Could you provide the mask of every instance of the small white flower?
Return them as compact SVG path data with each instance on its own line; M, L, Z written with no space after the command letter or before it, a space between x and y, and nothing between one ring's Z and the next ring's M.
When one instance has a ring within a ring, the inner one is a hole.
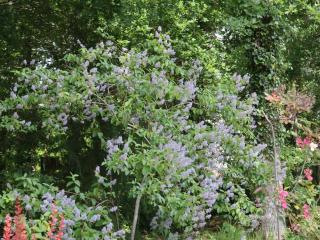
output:
M247 240L246 235L242 235L240 239L241 240L246 240L246 238Z
M318 144L311 142L313 143L309 143L311 144L309 145L312 152L313 151L318 147Z

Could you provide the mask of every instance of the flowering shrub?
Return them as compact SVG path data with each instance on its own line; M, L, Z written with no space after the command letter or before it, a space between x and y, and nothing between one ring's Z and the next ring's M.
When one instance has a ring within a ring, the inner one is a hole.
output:
M302 114L311 110L314 101L313 97L309 96L294 89L286 91L284 87L280 87L274 91L271 95L267 95L266 99L275 107L279 114L278 125L285 125L293 130L291 134L284 137L295 139L295 146L282 146L283 161L285 159L286 173L286 178L284 184L286 191L282 190L279 193L280 202L285 211L285 216L288 220L291 231L304 239L308 238L313 239L317 239L320 232L318 223L319 219L318 208L318 202L319 188L314 184L314 180L312 167L316 164L316 159L318 155L318 146L319 136L316 129L311 129L310 126L312 123L304 118ZM289 232L288 239L292 237Z
M106 159L96 169L95 173L98 178L98 187L105 189L114 185L115 177L119 178L119 185L124 185L129 190L125 198L137 199L135 214L139 211L140 198L153 209L154 215L150 223L150 228L170 238L174 238L180 234L187 237L191 236L204 227L214 212L225 214L232 213L233 219L247 226L251 224L253 217L262 212L244 192L252 191L265 182L265 162L261 153L267 145L250 141L255 124L253 117L257 103L256 94L246 96L243 91L248 83L250 76L230 75L226 74L217 76L218 84L206 85L202 77L204 69L200 61L181 62L177 59L169 36L161 32L160 27L152 40L148 40L144 46L146 50L132 49L119 49L110 40L92 49L81 48L81 55L67 55L66 60L67 69L49 69L44 66L37 66L36 70L24 69L20 74L20 83L12 87L11 98L3 101L0 106L1 125L9 131L43 131L48 139L66 136L75 124L85 132L86 140L91 145L90 139L98 138ZM84 231L81 221L88 221L103 226L109 221L108 214L118 209L90 208L81 213L75 202L61 192L54 195L50 193L43 196L44 201L39 207L46 213L53 202L63 215L66 228L72 219L78 231ZM39 120L32 121L23 118L27 111L35 111ZM98 232L88 227L85 231L90 236L97 236ZM106 125L119 131L110 133L104 129ZM73 236L81 233L77 232L67 233Z
M37 179L27 177L23 177L15 183L15 188L10 190L10 185L8 191L2 193L0 197L0 215L5 216L4 239L17 239L63 239L76 239L83 238L88 239L92 238L105 239L124 239L126 232L126 227L118 230L118 226L114 225L111 217L114 215L112 208L107 202L100 201L97 195L94 199L91 192L83 193L81 199L76 195L72 194L68 196L65 191L58 191L57 188L40 184ZM10 209L15 203L15 212L13 215ZM94 189L95 193L99 195L99 189ZM12 225L12 216L14 215L13 221L14 225ZM29 184L25 183L26 178Z

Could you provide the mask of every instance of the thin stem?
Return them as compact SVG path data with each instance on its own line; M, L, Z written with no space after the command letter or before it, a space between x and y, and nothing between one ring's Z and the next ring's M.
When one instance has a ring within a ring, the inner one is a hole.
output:
M139 194L136 199L135 206L134 215L132 228L131 235L131 240L134 240L135 239L135 235L138 218L140 205L141 198L142 196L142 194Z
M120 228L119 217L118 212L117 210L115 214L117 223L118 230ZM111 194L113 192L113 188L111 183L110 185L110 190ZM111 198L111 202L114 207L115 205L114 200L115 199ZM112 182L112 176L110 176L110 182ZM116 199L116 196L115 197Z
M298 177L299 180L302 176L304 169L306 163L308 159L305 159L300 173ZM296 181L291 191L293 192L296 187L298 183L298 181Z

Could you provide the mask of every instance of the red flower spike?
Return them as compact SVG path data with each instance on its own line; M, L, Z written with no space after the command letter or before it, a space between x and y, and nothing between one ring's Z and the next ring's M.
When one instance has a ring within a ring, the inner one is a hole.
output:
M23 214L22 213L22 209L21 204L19 198L16 198L15 211L14 223L15 225L15 235L13 236L13 240L27 240L27 236L25 223Z
M47 234L49 239L54 239L54 233L56 229L57 217L56 217L58 212L56 208L55 204L52 204L51 209L51 217L50 215L51 219L49 223L50 227L50 228L49 232Z
M11 222L12 220L9 214L7 214L5 219L5 223L3 236L3 240L10 240L11 236Z
M63 231L65 227L64 220L64 216L62 215L60 215L60 222L58 232L56 236L55 240L62 240L63 234L64 234Z
M55 205L53 204L52 203L51 210L51 219L49 223L50 227L50 229L47 235L50 240L62 240L64 234L65 222L64 216L61 214L60 213L59 218L60 222L58 222L58 211Z

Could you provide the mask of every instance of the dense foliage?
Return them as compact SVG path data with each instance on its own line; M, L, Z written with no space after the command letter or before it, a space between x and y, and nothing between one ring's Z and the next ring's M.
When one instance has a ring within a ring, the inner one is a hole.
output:
M0 156L1 176L0 219L4 225L4 239L17 238L18 234L26 235L31 239L103 239L142 238L189 239L199 236L205 227L221 221L231 222L250 232L263 229L270 206L286 220L286 239L317 239L320 232L318 206L319 191L318 144L320 139L318 129L319 94L316 87L319 74L319 36L320 6L317 1L293 0L180 1L140 0L102 1L33 1L0 1L0 18L5 25L0 30L0 48L3 53L0 57Z

